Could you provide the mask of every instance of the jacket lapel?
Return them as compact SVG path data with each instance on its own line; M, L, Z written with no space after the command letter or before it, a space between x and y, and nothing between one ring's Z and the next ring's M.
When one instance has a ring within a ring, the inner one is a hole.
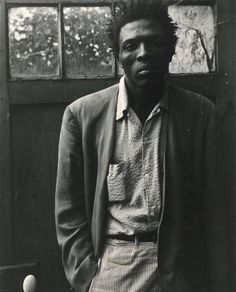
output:
M105 116L103 125L101 125L100 141L99 150L100 157L98 159L98 164L100 161L100 168L97 169L101 170L100 173L102 175L101 179L103 180L105 179L104 174L106 177L108 169L108 168L113 152L114 148L115 136L115 121L116 109L117 95L116 97L112 99L107 110L107 112Z
M98 164L97 169L98 169L94 203L92 223L92 231L94 243L95 251L95 256L98 257L102 249L104 236L105 216L107 208L107 188L106 179L108 172L109 164L113 153L115 138L115 125L116 107L117 101L118 89L117 87L113 96L110 100L108 106L104 110L103 117L99 126L99 133L97 133Z

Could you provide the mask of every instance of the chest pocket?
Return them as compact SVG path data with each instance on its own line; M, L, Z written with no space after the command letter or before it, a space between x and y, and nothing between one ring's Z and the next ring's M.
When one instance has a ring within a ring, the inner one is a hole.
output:
M108 197L110 202L124 202L126 199L126 189L125 185L126 175L126 171L127 171L125 163L120 163L118 164L110 164L109 167L109 172L107 177Z

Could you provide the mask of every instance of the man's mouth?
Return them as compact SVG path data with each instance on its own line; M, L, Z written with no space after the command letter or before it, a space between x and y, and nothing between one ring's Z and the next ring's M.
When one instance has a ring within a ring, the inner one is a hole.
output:
M151 73L151 70L149 69L142 69L144 70L140 70L138 73L138 74L143 75L147 75Z
M148 71L152 70L152 66L148 65L142 65L144 66L140 66L137 71L140 72L144 71Z
M150 66L144 66L140 67L137 71L138 75L144 76L149 75L153 73L153 68Z

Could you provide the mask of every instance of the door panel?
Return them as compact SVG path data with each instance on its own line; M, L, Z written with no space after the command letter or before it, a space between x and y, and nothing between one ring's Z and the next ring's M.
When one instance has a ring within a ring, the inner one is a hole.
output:
M11 149L12 153L12 182L14 222L14 259L16 263L33 262L38 262L40 273L40 285L42 289L53 287L56 282L56 287L61 287L66 286L62 270L61 259L60 253L56 241L54 218L54 195L56 175L58 137L59 133L62 115L65 106L64 104L50 105L41 105L19 105L11 107L11 137L12 145Z

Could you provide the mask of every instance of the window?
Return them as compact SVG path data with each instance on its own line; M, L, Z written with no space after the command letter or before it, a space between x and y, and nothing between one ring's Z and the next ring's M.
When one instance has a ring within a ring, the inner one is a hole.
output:
M66 6L62 8L62 17L60 17L60 12L59 7L25 7L19 7L9 8L8 12L9 22L9 45L10 67L10 76L13 78L24 78L28 79L47 78L59 78L63 77L70 78L93 78L114 77L114 59L108 45L106 33L106 23L111 16L111 10L109 6Z
M65 54L65 65L67 77L96 77L113 76L114 61L112 57L111 51L108 46L108 42L106 40L106 23L110 17L110 7L68 7L63 9L64 23Z
M111 16L111 6L107 5L93 6L74 5L72 6L59 4L52 7L48 6L37 6L9 7L8 11L9 23L9 52L10 76L14 79L53 79L109 78L113 78L122 73L120 69L116 70L115 61L111 51L108 46L106 31L106 23ZM208 5L171 5L169 8L169 14L177 24L178 28L177 32L178 40L176 51L169 68L171 74L200 74L211 73L216 70L215 30L214 9Z
M213 8L210 6L204 6L183 5L181 6L169 6L169 13L173 20L177 23L178 29L177 31L178 41L175 54L169 68L171 73L203 73L214 72L216 68L215 59L216 61L215 50L215 28Z
M45 76L52 77L59 76L59 45L58 10L54 7L21 7L17 8L9 8L9 44L10 66L11 77L36 77Z

